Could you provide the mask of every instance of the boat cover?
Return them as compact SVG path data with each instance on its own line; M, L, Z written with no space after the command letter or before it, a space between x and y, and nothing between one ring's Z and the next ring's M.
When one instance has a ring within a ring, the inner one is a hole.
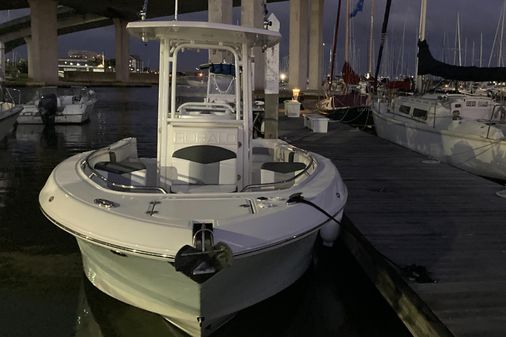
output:
M424 75L429 74L450 80L483 82L490 81L506 81L506 67L487 67L465 66L457 66L444 63L434 59L429 49L428 43L424 40L418 42L418 75Z

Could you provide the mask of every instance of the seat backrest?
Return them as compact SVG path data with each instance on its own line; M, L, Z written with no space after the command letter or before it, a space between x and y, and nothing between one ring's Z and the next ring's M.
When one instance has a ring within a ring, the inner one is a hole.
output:
M166 160L161 169L165 167L171 167L174 172L170 177L169 185L230 185L228 189L235 190L241 185L242 159L242 128L233 120L229 121L196 119L196 123L193 119L187 120L182 119L169 126L168 141Z
M191 184L206 185L235 184L237 172L236 162L237 154L230 150L222 147L211 145L193 145L176 150L172 155L173 160L173 164L178 173L178 180Z

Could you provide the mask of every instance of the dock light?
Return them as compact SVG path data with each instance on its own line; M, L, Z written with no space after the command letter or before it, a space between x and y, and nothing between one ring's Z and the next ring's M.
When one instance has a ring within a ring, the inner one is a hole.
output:
M280 73L280 79L282 82L286 80L287 79L287 75L284 73Z
M299 96L300 92L300 89L296 88L295 88L293 89L292 90L292 100L297 101L298 101Z

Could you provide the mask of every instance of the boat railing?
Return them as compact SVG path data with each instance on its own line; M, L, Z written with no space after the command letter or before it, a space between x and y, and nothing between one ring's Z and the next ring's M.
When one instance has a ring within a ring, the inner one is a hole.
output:
M226 103L204 102L187 102L180 105L177 110L180 115L197 115L209 113L217 115L232 115L236 113L233 107Z
M492 110L489 121L485 122L488 126L486 138L489 138L491 127L497 123L504 123L506 120L506 109L504 105L500 104L495 104L492 109ZM499 115L499 118L497 118L497 115Z
M309 176L310 174L310 170L315 170L317 166L317 162L307 151L288 145L282 145L281 148L280 154L278 159L280 159L288 162L289 158L294 158L296 154L300 155L307 159L306 167L297 173L293 176L289 178L277 181L271 182L251 184L244 186L240 192L245 192L251 190L260 190L271 189L273 190L285 188L289 184L296 181L296 180L304 175ZM290 154L286 155L287 151Z
M102 158L107 159L111 158L111 153L115 153L111 146L94 151L89 154L80 162L80 166L85 175L92 180L103 186L115 191L139 193L157 193L168 194L170 193L163 188L158 186L151 186L129 185L119 183L113 181L96 170L93 163L98 161Z

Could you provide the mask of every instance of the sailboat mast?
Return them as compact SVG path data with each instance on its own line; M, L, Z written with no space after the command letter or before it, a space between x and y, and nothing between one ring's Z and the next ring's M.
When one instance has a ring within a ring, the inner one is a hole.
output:
M472 53L471 62L471 66L474 66L475 64L475 42L473 39L472 44Z
M404 73L404 57L405 39L406 21L407 20L404 20L402 37L401 54L400 58L401 62L400 71L400 75L406 75L407 73L408 72Z
M504 25L504 20L506 9L506 2L505 2L502 9L501 31L499 42L499 48L498 61L497 66L500 67L502 66L502 47L503 43Z
M345 19L345 34L344 55L344 62L350 63L349 62L349 53L350 27L350 19L349 21L350 13L350 0L346 0L346 7L345 14L346 12Z
M380 70L382 56L384 45L386 38L389 16L391 4L391 0L387 0L385 10L381 34L381 41L379 50L378 55L378 60L376 65L375 76L374 75L375 81L375 89L376 89L378 81L379 70Z
M459 66L462 66L462 60L461 43L460 25L460 13L457 13L457 24L458 48Z
M335 56L336 52L337 40L339 28L339 21L341 10L341 0L339 0L338 4L338 8L336 22L334 35L333 40L332 52L331 57L331 61L330 78L329 82L330 86L331 87L334 76Z
M372 75L373 61L373 34L374 16L375 0L371 0L371 7L370 22L369 43L368 67L368 72L371 76Z
M425 40L425 36L426 14L427 0L421 0L420 20L419 24L419 28L418 37L419 41L423 41ZM418 74L418 62L416 62L415 65L415 71L416 79L415 88L416 92L420 92L422 88L422 76Z
M480 54L479 63L479 67L482 67L482 63L483 49L483 35L481 31L480 36Z

